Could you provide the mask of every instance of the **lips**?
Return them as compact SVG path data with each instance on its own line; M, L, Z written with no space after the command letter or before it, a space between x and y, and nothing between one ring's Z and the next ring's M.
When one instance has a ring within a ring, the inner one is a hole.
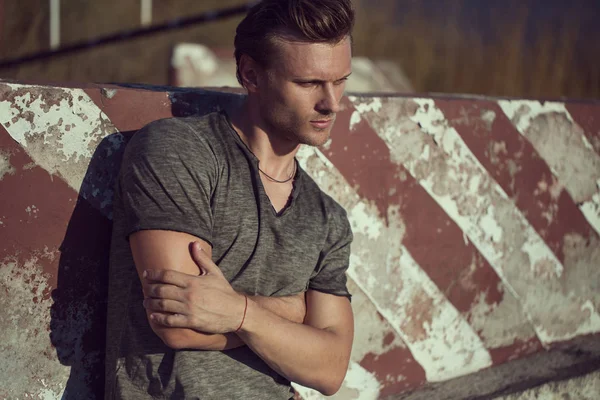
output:
M334 119L328 119L324 120L316 120L310 121L311 124L316 127L321 129L329 127L332 124L333 120Z

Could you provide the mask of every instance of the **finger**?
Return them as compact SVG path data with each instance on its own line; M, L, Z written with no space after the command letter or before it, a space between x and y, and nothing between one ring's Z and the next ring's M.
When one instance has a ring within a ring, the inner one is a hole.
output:
M174 285L182 288L186 288L190 280L195 277L192 275L173 270L155 270L149 269L143 271L143 277L148 281L159 282L161 283Z
M193 259L200 269L202 271L208 274L215 274L222 275L221 271L217 265L211 259L206 252L204 252L199 242L194 242L191 247L191 254Z
M147 298L143 301L143 305L146 310L151 311L164 313L183 314L187 314L188 310L185 304L176 300Z
M183 301L185 297L184 294L184 289L173 285L168 284L156 283L149 283L145 285L145 291L146 297L152 298L171 299L169 300Z
M150 315L151 321L157 324L168 327L185 328L193 328L190 319L186 316L182 314L167 314L155 312Z

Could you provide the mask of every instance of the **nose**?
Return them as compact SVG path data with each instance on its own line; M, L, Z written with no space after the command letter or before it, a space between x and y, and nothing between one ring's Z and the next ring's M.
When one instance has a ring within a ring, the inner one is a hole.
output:
M320 101L317 105L317 110L321 113L325 115L330 114L337 114L340 110L340 102L341 96L336 92L334 84L327 82L322 87L322 97Z

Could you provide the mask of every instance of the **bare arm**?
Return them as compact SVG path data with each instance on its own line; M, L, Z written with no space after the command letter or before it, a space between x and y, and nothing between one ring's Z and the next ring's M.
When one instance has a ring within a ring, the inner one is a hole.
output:
M146 308L157 311L150 316L159 324L170 327L192 327L198 330L219 333L233 332L242 324L238 336L273 369L290 380L315 389L327 395L335 393L339 388L344 378L348 365L353 337L353 317L350 303L347 298L310 290L306 294L307 311L304 324L294 323L280 317L251 300L247 301L246 318L242 317L245 299L233 290L216 265L198 247L194 247L200 266L207 274L200 276L193 276L172 271L146 271L146 279L153 281L147 286L154 298L145 304Z
M210 257L212 253L212 249L208 243L194 236L179 232L155 230L143 230L130 235L130 244L138 275L142 280L145 298L147 295L146 287L142 278L142 272L147 269L159 270L173 270L196 276L200 275L200 268L194 260L189 247L192 242L199 242L204 252ZM190 348L202 350L223 350L241 346L245 343L235 333L217 334L206 333L188 328L172 328L157 324L149 319L150 324L153 330L163 341L167 346L177 349ZM254 302L282 318L301 323L304 319L305 311L304 293L295 296L276 298L254 296L250 297ZM146 313L149 318L151 312L147 310Z
M338 390L345 376L348 366L353 338L353 317L349 300L345 298L310 290L306 294L307 308L305 324L298 324L286 320L252 302L249 302L246 319L239 334L247 345L276 371L290 380L315 389L326 395L332 395Z

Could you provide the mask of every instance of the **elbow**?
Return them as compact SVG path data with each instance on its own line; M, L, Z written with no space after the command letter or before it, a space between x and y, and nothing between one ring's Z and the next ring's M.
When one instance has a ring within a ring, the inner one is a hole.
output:
M341 387L342 382L329 382L331 383L324 384L319 390L320 394L321 393L325 396L332 396L336 394L339 390Z
M322 375L322 379L315 388L317 390L321 393L326 396L332 396L338 392L341 387L345 377L346 369L341 373L337 371Z

